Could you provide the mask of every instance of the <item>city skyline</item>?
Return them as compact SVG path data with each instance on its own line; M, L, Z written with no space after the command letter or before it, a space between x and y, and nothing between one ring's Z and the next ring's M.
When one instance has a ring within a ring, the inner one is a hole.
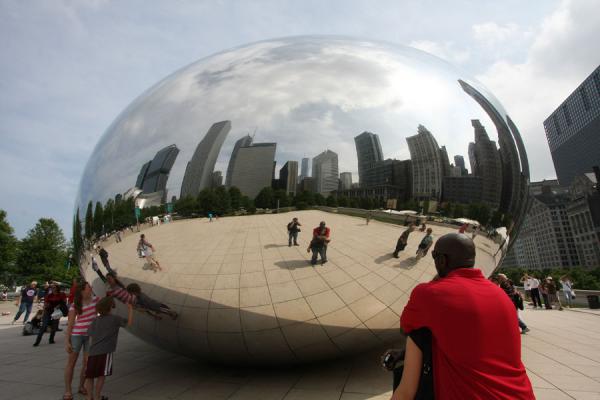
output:
M29 3L7 3L2 26L10 32L16 43L32 34L37 36L7 50L2 66L9 85L4 92L18 103L29 98L28 115L12 113L12 108L4 109L5 131L21 135L3 147L6 152L2 157L7 163L2 186L10 188L3 205L10 218L31 222L15 225L21 236L35 219L35 204L46 204L49 216L58 208L65 213L59 219L63 227L69 227L71 219L64 200L72 198L81 168L101 133L124 105L161 77L193 59L252 40L303 33L302 27L288 33L285 15L258 35L242 36L231 31L208 44L177 39L174 46L168 42L176 37L162 35L155 39L144 39L141 56L126 64L109 62L100 70L92 65L107 61L126 48L128 53L137 46L132 42L155 31L141 25L141 34L127 37L101 34L95 21L106 16L112 5L97 3L83 19L84 6L73 4L52 10ZM432 24L425 37L422 29L394 30L391 35L386 31L386 23L370 23L364 17L354 20L346 15L343 24L315 24L314 32L360 35L361 25L369 25L369 36L422 48L468 68L493 90L514 115L514 119L526 136L543 135L541 123L598 63L592 55L599 24L589 22L594 13L584 11L592 5L586 1L571 3L552 1L544 4L511 7L491 12L488 4L471 11L453 13L450 6L439 5L425 25ZM50 63L36 63L40 50L57 40L65 44L56 52L48 55ZM198 31L220 29L216 24L198 24L193 10L186 13L194 22L186 34L197 35ZM532 164L533 179L552 178L554 173L539 174L543 166L538 157ZM62 190L53 199L41 201L38 197L50 192L48 185L56 185L57 178ZM27 188L39 187L38 195L16 201L17 195ZM70 79L62 79L67 70L57 67L65 59L78 60L69 71ZM51 113L36 113L46 98L53 98ZM29 90L14 90L18 88L36 87L49 94L29 97ZM22 165L37 164L35 179L26 172ZM67 102L70 113L59 118L47 119L51 115L61 115L60 108ZM451 20L463 29L445 31L444 25ZM91 70L101 78L92 80L82 78ZM390 15L403 6L387 4ZM175 57L163 57L165 47L175 52ZM41 13L43 23L34 22L33 16ZM231 18L230 12L214 15L218 21L219 16ZM90 46L74 45L84 38ZM152 55L153 43L162 50ZM149 20L136 19L135 24L147 24ZM526 137L526 147L537 141ZM244 21L237 21L236 27L244 27ZM357 4L348 6L349 11L356 10ZM35 143L38 151L25 143ZM128 12L118 12L122 16L133 15ZM33 85L20 84L33 79ZM244 128L252 132L254 124ZM34 161L26 161L30 152ZM547 166L552 166L549 153ZM174 23L171 15L166 23ZM534 146L530 156L536 157ZM491 46L482 46L487 39ZM88 35L80 36L82 28ZM151 14L151 6L144 11ZM140 60L144 67L135 65ZM409 14L419 13L415 8ZM77 68L86 63L86 69ZM122 3L119 8L129 7Z

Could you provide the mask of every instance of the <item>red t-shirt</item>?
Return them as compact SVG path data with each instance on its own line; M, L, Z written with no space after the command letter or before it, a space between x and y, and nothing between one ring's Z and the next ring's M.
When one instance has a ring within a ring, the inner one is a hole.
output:
M317 236L321 236L321 228L319 227L317 227L313 229L313 237ZM330 234L330 229L329 227L325 227L325 232L324 236L327 238L329 238Z
M450 399L535 399L532 388L521 359L521 339L514 305L502 290L484 277L479 269L461 268L449 273L447 277L431 282L421 284L415 287L401 317L401 326L406 334L417 328L426 327L432 331L432 352L434 376L435 395L437 400Z

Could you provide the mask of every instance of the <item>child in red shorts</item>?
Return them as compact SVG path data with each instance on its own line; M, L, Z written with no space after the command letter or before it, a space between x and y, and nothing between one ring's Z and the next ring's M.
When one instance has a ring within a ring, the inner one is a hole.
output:
M88 333L90 340L90 346L88 360L85 373L85 386L87 390L86 399L106 400L108 398L101 395L102 388L104 383L105 377L112 375L113 354L116 349L119 329L126 326L131 326L133 318L133 309L131 304L129 304L128 320L111 314L111 310L115 307L114 301L112 297L108 296L99 301L96 306L96 310L99 315L88 328Z

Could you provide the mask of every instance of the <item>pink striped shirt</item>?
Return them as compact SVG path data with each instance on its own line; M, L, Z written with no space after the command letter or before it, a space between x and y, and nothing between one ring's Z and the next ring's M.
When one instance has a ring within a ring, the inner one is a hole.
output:
M76 320L72 330L71 335L76 335L87 336L88 328L94 319L97 317L96 306L99 300L98 297L94 296L89 304L82 307L82 314L76 314ZM74 304L70 305L70 310L75 310Z
M134 296L129 293L126 289L119 287L114 287L116 288L111 288L108 292L107 290L107 295L117 298L120 301L125 304L134 304L135 302Z

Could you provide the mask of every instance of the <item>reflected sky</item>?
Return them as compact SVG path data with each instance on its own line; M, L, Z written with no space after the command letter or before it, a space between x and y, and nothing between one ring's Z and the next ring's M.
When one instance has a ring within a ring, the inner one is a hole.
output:
M352 171L354 182L358 181L355 136L366 130L379 135L384 158L409 159L410 155L405 138L415 134L420 123L434 134L440 146L446 146L451 162L454 155L463 155L468 168L468 144L474 137L471 119L480 119L492 140L497 140L497 134L491 121L475 101L464 92L458 83L459 78L475 87L506 116L502 106L483 86L448 63L417 49L385 43L335 37L296 37L260 42L222 52L196 62L172 74L144 93L119 115L98 143L85 169L76 206L84 210L88 200L103 201L134 186L141 166L153 158L157 150L175 143L180 151L168 180L169 197L179 194L185 168L197 145L214 122L230 119L232 127L221 149L215 169L225 173L234 142L246 134L256 132L254 143L277 142L277 172L286 161L315 156L328 148L339 154L339 172Z

